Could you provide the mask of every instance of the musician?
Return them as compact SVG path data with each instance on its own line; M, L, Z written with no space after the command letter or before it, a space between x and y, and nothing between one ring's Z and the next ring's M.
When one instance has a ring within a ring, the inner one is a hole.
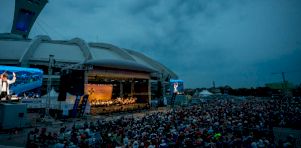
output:
M17 74L13 73L13 79L11 80L8 79L8 75L5 71L2 75L1 73L0 80L0 99L4 98L8 99L8 95L10 95L9 89L9 85L13 83L15 83L16 79L16 75Z

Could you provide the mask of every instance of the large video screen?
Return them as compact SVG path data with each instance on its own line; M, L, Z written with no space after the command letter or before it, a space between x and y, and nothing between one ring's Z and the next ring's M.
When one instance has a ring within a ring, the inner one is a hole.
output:
M89 102L106 101L110 101L112 97L113 87L113 85L111 84L85 84L85 94L88 94L89 96Z
M171 79L170 82L170 92L171 94L175 93L180 94L184 94L184 84L183 80L177 80Z
M20 96L24 94L25 93L31 97L35 96L40 95L40 93L39 89L40 89L42 85L43 75L43 71L39 69L33 68L27 68L10 66L6 66L0 65L0 74L2 74L6 73L8 77L9 81L13 79L13 73L17 74L16 75L16 79L15 83L11 84L9 88L10 88L10 94L14 94Z

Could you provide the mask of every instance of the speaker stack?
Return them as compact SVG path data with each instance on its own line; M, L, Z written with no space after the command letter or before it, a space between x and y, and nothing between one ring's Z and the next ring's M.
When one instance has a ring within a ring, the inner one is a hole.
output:
M85 81L84 75L84 71L82 70L70 70L66 71L62 71L61 73L60 82L59 92L58 101L65 101L66 99L67 92L71 94L71 95L82 96L84 93L84 79Z

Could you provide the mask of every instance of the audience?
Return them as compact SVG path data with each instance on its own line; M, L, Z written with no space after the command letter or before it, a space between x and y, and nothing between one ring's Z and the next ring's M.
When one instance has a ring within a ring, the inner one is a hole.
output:
M28 134L28 147L40 146L69 147L101 147L146 148L201 147L247 147L251 148L270 147L294 147L295 140L293 135L287 135L286 141L275 141L273 133L273 127L284 127L296 129L301 129L301 104L300 100L267 100L255 98L237 101L229 99L213 99L198 105L183 107L179 107L163 112L146 113L144 117L123 117L108 121L86 122L82 125L74 125L70 130L64 126L60 129L58 134L49 132L45 129L36 129Z

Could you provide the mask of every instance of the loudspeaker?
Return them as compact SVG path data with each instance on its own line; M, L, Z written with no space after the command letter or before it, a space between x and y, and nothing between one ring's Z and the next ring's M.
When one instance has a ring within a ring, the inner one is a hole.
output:
M58 101L64 101L66 100L67 92L69 86L68 86L70 79L69 81L69 77L66 72L67 71L62 71L61 73L60 80L59 93L58 97Z
M82 70L72 70L70 74L69 75L69 79L70 85L68 86L70 86L68 91L66 91L73 95L77 95L82 96L84 93L84 83L85 79L84 76L84 71Z
M85 71L81 70L73 70L69 72L68 75L67 82L68 80L67 86L68 84L67 91L67 92L73 95L80 96L82 96L84 93L84 89L85 85L84 87L85 79Z
M82 70L71 70L67 71L63 71L61 72L60 83L58 101L65 101L66 99L67 92L71 94L71 95L82 96L84 93L84 80L85 82L84 71Z

